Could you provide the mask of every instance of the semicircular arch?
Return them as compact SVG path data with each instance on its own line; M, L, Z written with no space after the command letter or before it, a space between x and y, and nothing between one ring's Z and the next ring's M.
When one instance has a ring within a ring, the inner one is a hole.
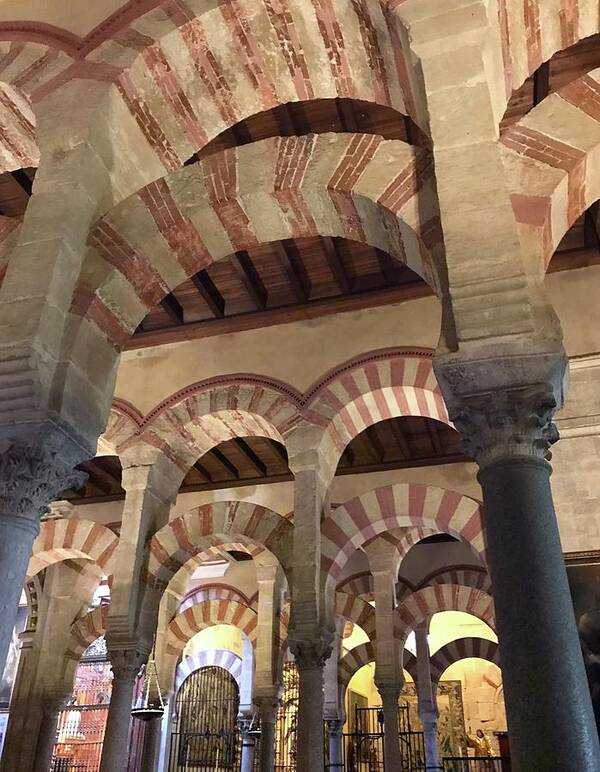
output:
M459 661L470 658L482 659L493 663L500 667L500 660L499 645L495 642L487 639L475 637L467 637L457 639L445 645L433 654L430 661L432 683L437 686L443 674L450 666Z

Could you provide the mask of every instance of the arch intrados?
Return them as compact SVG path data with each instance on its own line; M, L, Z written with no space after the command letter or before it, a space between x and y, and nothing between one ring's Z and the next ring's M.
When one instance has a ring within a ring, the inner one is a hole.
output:
M182 681L178 685L177 680L177 671L176 672L175 697L185 685L188 679L203 669L211 667L221 668L232 680L236 685L238 692L238 697L241 689L241 660L240 663L240 674L237 675L222 664L215 662L207 662L200 665L188 673ZM187 659L194 659L197 655L195 654L181 660L177 669L179 669L180 665ZM197 654L205 654L208 652L199 652Z

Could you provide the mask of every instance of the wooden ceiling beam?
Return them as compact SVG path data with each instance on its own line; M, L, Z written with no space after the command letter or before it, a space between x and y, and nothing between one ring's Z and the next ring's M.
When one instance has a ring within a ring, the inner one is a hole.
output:
M359 128L357 118L352 102L346 99L335 98L336 107L342 127L344 132L359 133Z
M350 279L345 269L342 258L339 252L336 241L330 237L322 237L321 240L325 253L328 265L335 280L342 294L350 294L352 290Z
M596 249L600 249L600 219L599 202L594 202L585 213L584 218L584 244L586 248Z
M411 458L412 454L409 447L407 440L402 431L401 425L398 419L396 418L390 421L390 425L394 439L402 455L403 459L407 460Z
M426 428L432 444L433 449L435 454L441 456L445 455L439 435L439 433L434 420L429 420L425 419Z
M533 105L535 106L548 96L550 89L550 62L548 61L543 63L534 73L533 78Z
M171 320L177 325L184 325L184 312L183 308L175 296L171 293L169 293L160 301L160 305L166 312Z
M239 470L235 466L225 455L219 448L215 447L209 452L216 461L232 475L235 480L239 480L240 478Z
M273 439L269 439L270 443L272 447L275 452L283 462L287 469L288 465L288 459L286 450L282 444Z
M243 454L260 476L265 477L267 474L267 467L266 465L244 439L237 437L234 439L234 443Z
M208 471L200 462L201 461L196 461L192 467L202 475L209 483L213 481L212 475Z
M298 269L296 261L293 259L292 250L288 240L285 240L274 243L273 247L276 255L286 275L288 282L297 301L301 303L309 302L309 292ZM295 255L296 259L299 260L299 256Z
M121 485L117 479L94 463L94 460L82 462L79 466L88 476L89 480L94 486L105 494L109 494L113 493L115 488L120 489Z
M243 284L252 301L258 310L262 310L266 309L268 297L268 293L247 251L239 251L230 256L230 261Z
M365 437L368 443L373 450L379 463L384 463L385 451L380 439L375 425L371 425L364 430Z
M393 285L397 284L397 263L398 261L386 252L378 249L375 249L381 272L385 278L385 282L389 285Z
M205 269L191 277L191 281L213 314L217 318L223 318L225 315L225 301L222 295Z

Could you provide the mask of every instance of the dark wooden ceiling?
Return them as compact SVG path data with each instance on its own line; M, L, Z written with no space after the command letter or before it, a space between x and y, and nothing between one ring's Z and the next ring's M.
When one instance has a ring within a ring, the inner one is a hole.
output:
M401 266L387 254L365 245L335 238L305 238L262 245L246 252L238 252L199 273L175 289L144 320L128 345L134 348L261 327L368 307L379 306L432 294L428 286L408 268ZM427 145L427 139L409 118L389 108L349 99L332 99L282 105L270 111L253 116L222 133L187 162L192 163L220 150L275 136L330 132L366 132L421 145ZM543 65L511 98L501 125L501 132L518 120L550 93L600 65L600 36L594 36L560 53ZM599 242L592 216L577 222L563 240L550 266L551 271L567 270L600 262ZM35 170L25 169L0 176L0 214L19 217L25 210Z
M447 425L431 419L419 417L402 417L381 422L368 428L351 442L341 457L336 474L341 475L454 463L468 460L461 448L458 433ZM294 479L288 467L286 451L282 445L267 438L245 437L224 442L204 455L187 474L181 487L181 492L204 491L248 485L254 485L288 481ZM116 455L94 458L79 467L90 476L80 491L68 491L64 497L75 503L91 503L122 499L125 493L121 485L121 465Z

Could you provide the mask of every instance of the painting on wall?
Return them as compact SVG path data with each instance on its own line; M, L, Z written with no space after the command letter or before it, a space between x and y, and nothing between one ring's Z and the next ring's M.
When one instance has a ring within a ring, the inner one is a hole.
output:
M365 696L350 689L348 692L348 713L347 713L349 724L349 731L352 732L357 731L355 724L356 718L356 710L362 708L368 708L368 698Z
M466 754L464 710L462 692L462 683L458 680L442 681L438 684L437 700L439 713L438 724L438 736L441 756L457 756ZM406 683L400 698L400 703L408 703L409 710L410 726L412 730L421 731L422 727L418 714L418 701L415 683Z

